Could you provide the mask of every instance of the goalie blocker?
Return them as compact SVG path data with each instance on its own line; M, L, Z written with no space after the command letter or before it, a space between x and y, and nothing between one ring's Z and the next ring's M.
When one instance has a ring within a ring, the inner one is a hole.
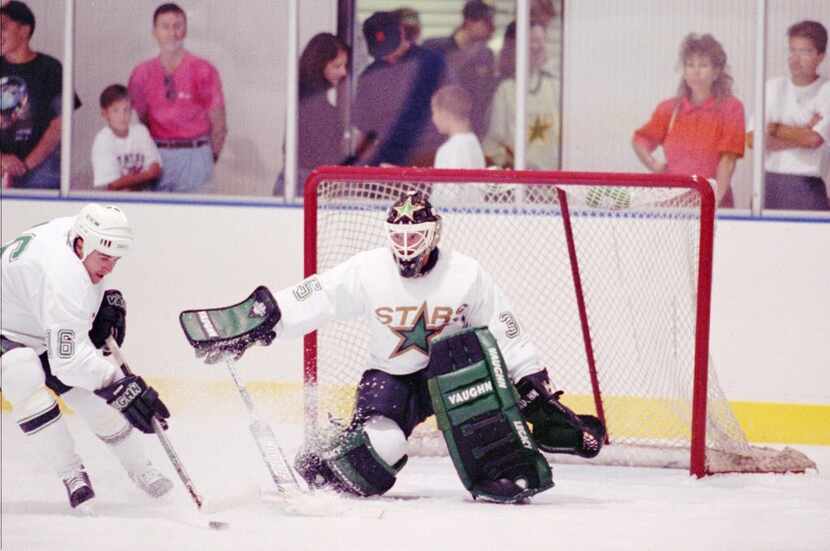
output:
M259 286L244 300L231 306L219 308L195 310L187 310L180 313L180 323L189 342L195 349L197 357L203 358L206 363L215 363L222 359L229 358L235 360L240 358L248 348L254 344L260 344L266 346L271 343L276 336L274 329L281 318L281 312L274 297L266 286Z
M537 447L518 407L518 394L506 375L504 362L495 339L487 328L475 328L434 342L430 349L430 361L428 365L428 386L439 429L443 434L454 465L465 487L473 496L504 503L518 502L554 486L549 465Z

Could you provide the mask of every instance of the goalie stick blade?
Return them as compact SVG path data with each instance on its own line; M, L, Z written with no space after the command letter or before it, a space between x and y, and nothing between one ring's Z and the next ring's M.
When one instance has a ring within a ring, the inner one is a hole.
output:
M253 333L264 333L272 330L280 318L280 313L276 300L268 288L260 285L246 299L230 306L213 308L184 310L180 314L178 319L188 341L196 350L208 348L215 343L223 343Z
M302 493L302 489L299 484L297 478L278 443L275 435L269 425L256 418L250 423L249 428L278 492L285 496Z

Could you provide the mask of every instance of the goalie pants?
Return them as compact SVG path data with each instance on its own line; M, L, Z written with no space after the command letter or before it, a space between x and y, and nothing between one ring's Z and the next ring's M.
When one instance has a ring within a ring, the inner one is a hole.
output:
M431 400L428 392L426 370L422 370L408 375L392 375L379 370L371 369L364 372L358 385L355 411L353 423L362 424L372 416L381 415L394 421L401 429L408 439L415 427L424 421L434 413Z

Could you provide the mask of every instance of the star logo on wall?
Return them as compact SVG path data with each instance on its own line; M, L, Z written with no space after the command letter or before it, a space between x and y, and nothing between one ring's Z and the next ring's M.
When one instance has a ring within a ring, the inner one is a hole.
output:
M413 205L411 197L407 197L406 201L400 206L393 207L397 214L395 222L399 222L403 218L409 218L413 222L415 222L415 213L425 208L423 205Z
M405 353L410 350L415 350L429 357L429 347L431 340L440 334L444 326L435 327L428 324L426 312L429 310L425 301L417 311L414 322L410 327L389 328L395 335L399 337L399 341L389 357L390 359Z
M548 133L552 128L552 123L543 120L542 117L537 115L529 129L529 143L532 143L537 140L543 143L545 143L549 141L547 137Z

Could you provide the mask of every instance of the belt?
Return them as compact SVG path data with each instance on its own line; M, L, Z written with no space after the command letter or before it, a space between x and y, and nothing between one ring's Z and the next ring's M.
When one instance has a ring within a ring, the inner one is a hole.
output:
M210 143L209 139L205 138L201 138L193 140L155 140L157 147L162 148L178 149L185 148L196 148L201 147Z

